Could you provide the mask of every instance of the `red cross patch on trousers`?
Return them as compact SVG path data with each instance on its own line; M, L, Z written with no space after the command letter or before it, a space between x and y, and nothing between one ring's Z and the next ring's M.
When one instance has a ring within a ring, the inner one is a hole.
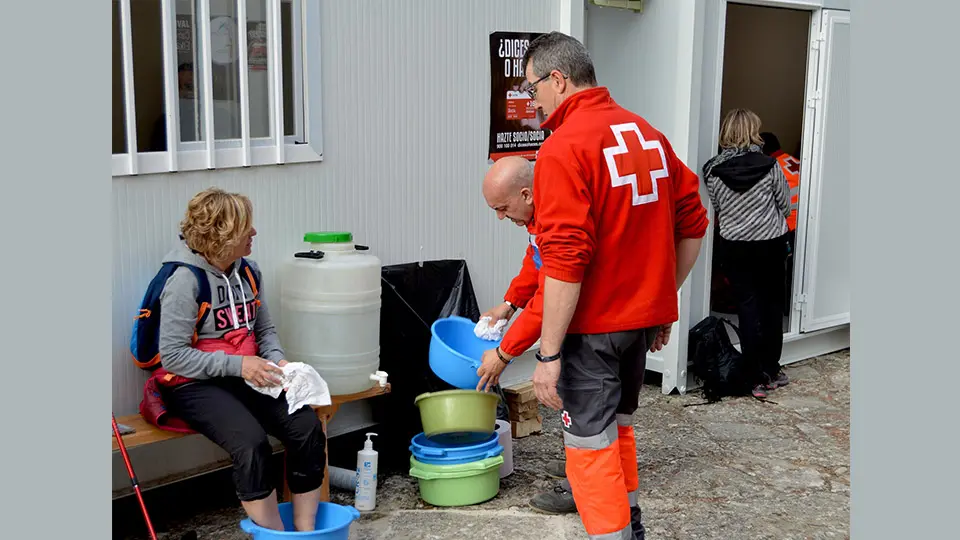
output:
M572 419L569 414L565 409L561 415L561 419L565 427L568 428L570 427L572 423Z

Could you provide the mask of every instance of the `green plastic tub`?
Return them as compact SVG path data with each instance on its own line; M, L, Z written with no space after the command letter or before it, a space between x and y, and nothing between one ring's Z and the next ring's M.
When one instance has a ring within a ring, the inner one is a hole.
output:
M421 394L414 399L419 409L424 434L427 438L452 444L466 444L488 438L496 429L496 413L499 397L493 393L457 389L432 393Z
M410 475L418 479L420 495L426 503L436 506L446 507L475 505L490 500L498 495L500 487L499 468L503 461L503 457L499 456L468 463L452 465L435 465L421 463L411 456L411 464Z

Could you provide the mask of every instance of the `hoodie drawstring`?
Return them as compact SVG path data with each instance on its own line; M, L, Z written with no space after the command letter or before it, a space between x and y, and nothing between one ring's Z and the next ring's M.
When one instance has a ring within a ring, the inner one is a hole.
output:
M242 302L245 318L245 325L248 331L251 327L249 321L250 318L247 304L247 300L241 279L238 272L238 269L235 269L233 274L237 282L241 292L242 298Z
M237 308L235 304L235 300L229 278L225 274L221 274L226 283L227 287L228 296L231 308L231 312L233 316L233 323L234 329L239 329ZM250 330L249 315L245 293L237 268L235 268L232 275L236 278L242 297L242 302L245 318L245 325L248 330Z

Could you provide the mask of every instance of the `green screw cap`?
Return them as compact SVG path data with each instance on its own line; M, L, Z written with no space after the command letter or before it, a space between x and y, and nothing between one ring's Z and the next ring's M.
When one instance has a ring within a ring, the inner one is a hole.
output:
M309 232L304 234L304 241L308 243L320 244L325 243L350 243L354 240L351 232Z

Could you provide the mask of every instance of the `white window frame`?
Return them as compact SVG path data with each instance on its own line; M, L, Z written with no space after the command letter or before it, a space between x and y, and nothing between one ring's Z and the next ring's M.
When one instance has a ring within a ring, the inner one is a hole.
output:
M200 142L180 142L179 100L176 52L176 0L161 0L164 94L167 152L138 152L130 9L131 0L120 0L120 10L124 112L126 153L112 154L112 176L117 177L185 171L206 170L323 161L322 140L319 0L266 0L268 34L267 38L270 118L272 137L251 138L249 134L249 97L247 61L246 0L235 0L238 26L240 77L240 109L241 139L217 139L206 135ZM204 134L213 134L214 111L212 82L210 71L210 0L195 0L199 7L195 28L200 67L195 85L200 101L200 128ZM282 1L293 4L291 20L294 82L293 101L297 129L294 136L284 136L281 6Z

